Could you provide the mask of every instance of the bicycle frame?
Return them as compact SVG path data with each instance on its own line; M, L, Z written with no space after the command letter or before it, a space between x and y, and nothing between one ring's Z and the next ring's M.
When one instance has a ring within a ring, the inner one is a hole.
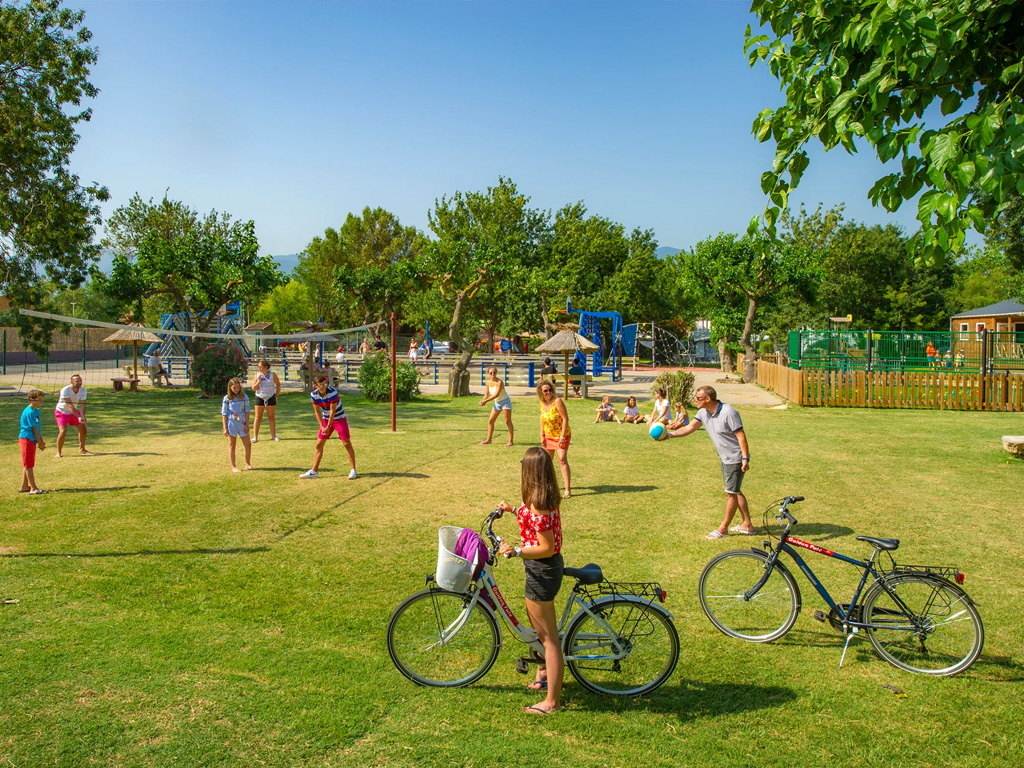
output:
M870 576L877 580L881 577L875 567L874 562L879 550L875 550L867 561L861 561L805 541L789 535L788 528L781 533L780 543L769 558L765 576L750 590L744 596L749 599L761 589L770 575L771 569L777 563L780 553L784 552L790 556L830 609L835 610L844 623L850 626L865 627L875 626L870 623L854 621L849 618L850 611L835 601L807 563L797 552L792 545L854 565L864 569L861 578L848 606L851 608L857 604Z
M455 634L464 625L472 611L477 609L483 595L489 597L491 605L486 604L479 606L480 610L490 610L498 615L503 621L498 623L499 646L502 642L501 623L505 623L517 638L531 648L539 658L543 658L544 648L533 628L520 622L504 598L494 576L493 566L488 562L470 592L471 599L455 621L442 632L442 641ZM625 658L628 654L629 648L617 635L615 631L593 607L598 606L606 600L599 600L589 603L581 599L574 587L570 593L557 625L560 637L572 618L582 612L588 614L604 630L604 634L592 636L593 644L587 645L586 649L612 646L613 652L595 655L565 654L565 660L608 659L613 660ZM619 598L628 599L626 595Z

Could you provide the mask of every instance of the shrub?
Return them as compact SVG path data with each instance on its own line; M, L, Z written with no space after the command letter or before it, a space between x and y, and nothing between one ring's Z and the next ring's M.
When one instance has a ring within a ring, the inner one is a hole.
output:
M373 401L379 402L390 401L391 393L391 377L390 354L384 350L365 357L358 373L359 385L364 396ZM396 396L399 401L406 401L419 394L419 374L410 362L398 362L396 373Z
M686 405L690 405L694 394L695 382L695 375L687 371L666 371L659 374L651 388L652 396L658 388L664 389L670 404L680 402Z
M211 344L202 350L193 362L192 375L194 383L206 395L223 395L226 391L228 381L232 378L244 378L248 364L247 356L235 345L217 345Z
M764 339L759 342L757 350L760 355L766 355L774 353L774 342L770 339Z

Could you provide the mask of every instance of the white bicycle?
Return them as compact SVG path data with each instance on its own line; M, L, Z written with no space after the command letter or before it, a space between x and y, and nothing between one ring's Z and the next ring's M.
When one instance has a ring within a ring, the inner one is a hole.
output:
M426 578L428 588L410 596L394 610L387 628L387 647L391 659L402 674L419 685L439 687L463 687L480 680L492 667L502 646L502 632L496 614L531 651L529 657L516 659L516 671L526 675L531 663L543 663L543 646L532 628L519 622L503 597L494 577L497 549L503 540L492 531L493 522L503 514L497 509L484 520L485 534L492 546L484 566L452 553L461 528L444 526L439 532L438 570ZM658 583L614 583L605 581L600 566L591 563L583 568L564 568L564 575L575 580L558 624L566 664L578 683L596 693L637 697L657 689L671 676L679 658L679 639L672 615L662 605L667 595Z

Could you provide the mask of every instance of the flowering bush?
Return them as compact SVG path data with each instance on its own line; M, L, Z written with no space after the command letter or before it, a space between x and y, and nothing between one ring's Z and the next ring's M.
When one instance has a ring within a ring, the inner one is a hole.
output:
M212 345L203 349L194 360L192 368L192 377L195 385L208 395L223 395L226 391L228 381L232 378L244 378L249 361L240 348L234 345Z
M358 372L359 385L365 397L371 400L379 402L389 401L391 394L391 376L390 357L387 352L382 351L366 356ZM406 401L419 394L419 374L411 363L399 362L396 371L396 396L398 401Z

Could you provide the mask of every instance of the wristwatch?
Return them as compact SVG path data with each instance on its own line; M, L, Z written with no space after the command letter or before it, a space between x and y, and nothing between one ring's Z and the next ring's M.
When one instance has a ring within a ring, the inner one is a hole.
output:
M513 547L514 555L517 558L521 558L522 554L522 547L518 546Z

